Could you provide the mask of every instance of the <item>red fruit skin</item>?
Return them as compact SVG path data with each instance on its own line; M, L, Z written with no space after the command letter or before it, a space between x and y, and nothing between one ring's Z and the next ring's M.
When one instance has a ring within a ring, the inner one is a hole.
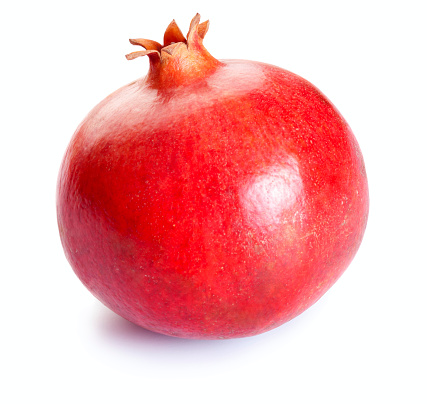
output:
M361 242L368 218L368 186L362 154L350 128L338 111L320 91L304 79L280 68L256 62L227 60L212 75L189 84L159 91L141 79L118 90L95 107L77 129L65 154L58 179L57 208L60 235L67 258L80 280L101 302L123 317L147 329L168 335L186 338L209 339L245 337L268 331L295 317L317 301L341 275L353 258Z

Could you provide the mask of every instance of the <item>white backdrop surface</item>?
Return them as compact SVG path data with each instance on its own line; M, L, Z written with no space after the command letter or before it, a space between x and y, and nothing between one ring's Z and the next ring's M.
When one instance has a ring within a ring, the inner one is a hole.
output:
M426 250L427 234L426 155L427 78L425 6L423 1L270 1L161 2L132 1L108 2L93 0L66 2L24 0L2 4L0 13L1 53L1 137L0 160L1 190L1 266L0 299L2 329L0 336L1 403L10 403L330 403L427 403ZM363 244L349 269L322 299L299 317L273 331L251 338L217 341L197 341L171 338L143 330L118 317L96 300L76 278L63 253L56 225L55 196L56 179L62 156L74 130L90 109L111 92L148 72L148 60L126 61L124 55L136 49L127 42L130 37L146 37L161 41L165 27L174 18L185 32L196 11L212 23L204 44L216 58L250 59L277 65L300 75L312 82L336 105L354 131L364 155L370 188L370 216Z

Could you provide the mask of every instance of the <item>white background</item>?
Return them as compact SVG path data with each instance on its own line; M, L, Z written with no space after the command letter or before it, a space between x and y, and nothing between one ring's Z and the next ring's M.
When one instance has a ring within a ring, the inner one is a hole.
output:
M28 1L4 2L0 9L1 71L1 134L0 161L1 191L0 364L1 374L0 403L225 403L427 403L426 258L426 205L427 32L424 1L313 1L167 1L159 2L135 1ZM196 11L212 23L204 44L216 58L252 59L278 65L310 80L334 102L351 126L362 148L368 173L371 202L370 217L365 237L357 256L345 274L322 299L302 315L279 328L257 337L222 341L196 341L171 338L145 331L117 317L96 300L80 283L64 257L56 226L55 195L56 179L62 156L75 128L92 107L117 88L147 73L148 60L126 61L124 55L136 49L127 42L130 37L147 37L161 42L165 28L174 17L185 34Z

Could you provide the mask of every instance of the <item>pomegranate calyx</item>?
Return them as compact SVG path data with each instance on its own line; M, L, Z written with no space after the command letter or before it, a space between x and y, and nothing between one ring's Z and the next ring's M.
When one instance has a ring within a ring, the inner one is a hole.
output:
M209 20L200 24L200 14L197 13L191 22L186 38L174 20L169 24L165 32L163 40L163 45L155 41L141 38L137 39L130 39L130 44L142 46L146 51L133 52L125 56L128 60L147 55L150 59L150 70L147 77L147 83L156 88L184 85L207 75L218 67L221 63L212 56L209 53L203 45L203 40L209 28Z

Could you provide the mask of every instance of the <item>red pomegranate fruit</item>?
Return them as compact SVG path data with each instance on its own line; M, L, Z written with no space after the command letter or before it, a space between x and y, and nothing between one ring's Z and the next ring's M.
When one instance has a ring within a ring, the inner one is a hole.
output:
M151 40L137 39L130 42L146 49L126 55L129 60L147 54L151 66L146 76L114 92L93 109L77 129L67 149L60 169L57 191L57 212L60 235L67 259L82 282L101 302L124 318L147 329L168 335L186 338L209 339L245 337L271 330L298 315L319 299L347 268L361 243L368 217L368 187L362 154L350 127L329 100L314 86L299 76L269 64L240 60L216 60L201 43L208 29L208 22L201 23L197 13L185 38L174 21L166 29L163 45Z

